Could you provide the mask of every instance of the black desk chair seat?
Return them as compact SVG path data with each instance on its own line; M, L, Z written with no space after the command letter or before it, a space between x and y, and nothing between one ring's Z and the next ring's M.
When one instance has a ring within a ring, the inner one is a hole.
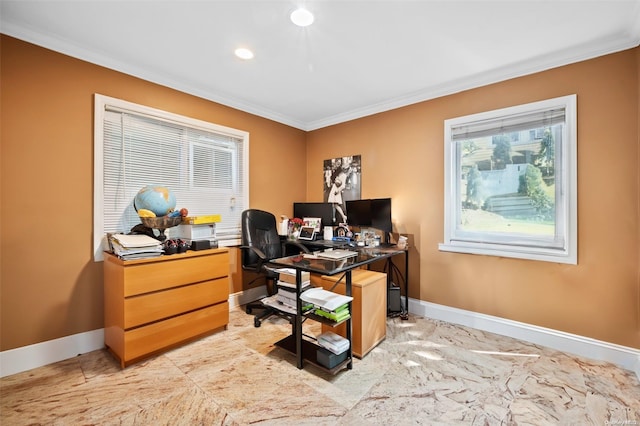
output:
M259 275L251 283L262 278L266 279L267 295L271 296L277 293L278 266L268 263L272 260L285 256L282 242L277 230L276 217L271 213L256 209L243 210L241 227L242 233L241 249L242 257L242 269L253 272ZM254 309L261 310L254 318L254 327L260 327L262 321L275 314L289 320L290 317L276 309L266 306L259 301L246 304L246 314L252 314ZM294 241L286 241L284 245L296 247L297 252L310 252L307 248Z

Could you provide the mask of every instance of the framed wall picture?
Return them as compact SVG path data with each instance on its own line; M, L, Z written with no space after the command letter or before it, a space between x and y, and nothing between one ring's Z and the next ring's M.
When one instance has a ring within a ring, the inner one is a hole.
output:
M336 214L335 219L337 223L347 223L347 214L345 204L346 200L357 200L361 199L361 155L355 155L353 156L341 157L325 160L323 165L324 199L325 202L331 203L335 206Z

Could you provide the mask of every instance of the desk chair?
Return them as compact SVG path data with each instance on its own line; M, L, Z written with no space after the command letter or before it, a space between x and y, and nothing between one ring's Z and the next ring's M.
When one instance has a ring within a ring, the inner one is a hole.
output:
M276 271L278 267L269 263L270 260L285 256L283 245L290 245L297 247L298 251L310 252L307 248L294 241L287 241L283 244L277 230L276 217L268 212L256 209L243 210L241 221L241 230L242 238L240 247L242 256L242 269L259 274L251 283L261 278L265 277L268 296L274 295L277 291L276 283L279 275ZM289 319L289 316L284 315L279 310L264 305L260 301L246 304L246 313L251 315L254 309L262 311L254 316L254 327L260 327L262 321L273 315L277 315Z

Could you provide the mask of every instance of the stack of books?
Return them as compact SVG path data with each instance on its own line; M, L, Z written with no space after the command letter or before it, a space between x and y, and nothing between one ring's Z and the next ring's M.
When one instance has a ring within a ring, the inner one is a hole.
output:
M182 218L182 223L175 228L171 228L171 236L186 240L190 244L194 241L209 241L209 246L213 248L218 247L218 239L216 231L216 223L221 222L221 216L218 214L210 214L212 215L194 216L187 216Z
M205 224L209 224L216 223L221 221L221 215L217 214L209 214L211 215L193 216L187 216L182 218L182 224L189 225Z
M300 298L305 302L313 305L315 314L329 319L336 322L340 322L350 318L349 304L353 299L352 297L342 295L325 290L321 288L311 288L300 295Z
M108 234L109 245L113 253L124 260L147 258L156 257L162 255L164 251L161 243L157 240L149 236L143 235Z
M276 285L277 286L276 301L280 303L294 308L297 306L296 285L296 271L292 269L285 268L277 270L279 273L279 278ZM308 290L311 286L309 272L303 272L302 275L301 292ZM313 307L307 303L303 303L303 311Z
M334 310L327 310L326 308L318 307L315 308L314 312L316 315L324 317L336 322L340 322L346 320L350 318L350 313L348 303L340 306Z
M349 340L335 333L329 331L319 335L317 338L318 345L328 350L337 355L341 354L350 348Z
M292 307L296 307L297 304L295 284L291 286L291 284L278 282L277 287L276 300L281 303L285 304ZM310 287L310 283L305 283L307 284L303 284L302 291L304 291ZM307 303L303 303L303 305L307 305Z

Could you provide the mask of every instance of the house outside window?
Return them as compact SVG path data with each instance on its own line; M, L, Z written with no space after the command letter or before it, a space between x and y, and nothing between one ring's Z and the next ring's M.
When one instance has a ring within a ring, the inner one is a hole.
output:
M563 97L451 119L445 121L445 241L438 247L443 251L502 256L573 264L577 264L576 101L576 95Z

